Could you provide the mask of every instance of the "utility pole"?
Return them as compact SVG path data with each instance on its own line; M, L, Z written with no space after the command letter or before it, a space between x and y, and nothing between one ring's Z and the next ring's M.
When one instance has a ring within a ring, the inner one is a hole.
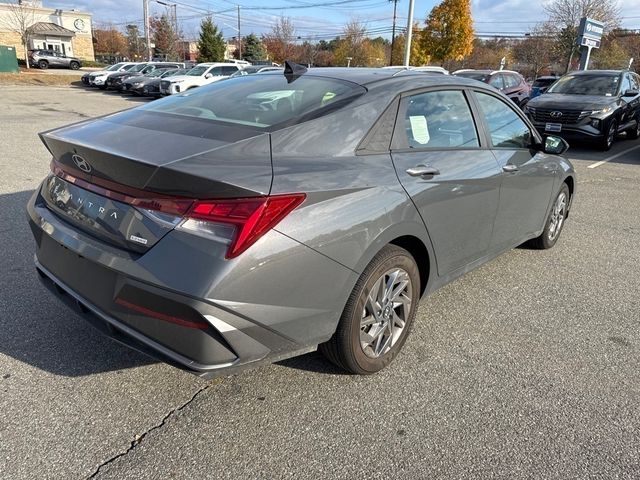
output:
M405 43L404 62L404 66L407 67L409 66L411 49L412 33L413 20L414 10L414 0L410 0L409 5L409 12L407 22L407 26Z
M395 41L396 27L396 18L397 6L398 0L390 0L388 1L393 2L394 6L393 13L393 25L392 30L391 49L390 60L389 65L392 66L393 64L393 53Z
M237 27L238 33L237 31L238 45L238 59L242 61L242 47L241 30L240 9L240 5L237 5Z
M150 32L149 9L149 0L143 0L144 27L145 31L146 53L146 57L149 62L151 59L151 53Z

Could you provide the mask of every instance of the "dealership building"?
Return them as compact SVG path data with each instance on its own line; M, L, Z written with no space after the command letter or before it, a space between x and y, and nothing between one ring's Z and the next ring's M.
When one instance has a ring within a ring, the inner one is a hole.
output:
M25 53L19 34L13 30L19 22L28 24L29 39L28 44L28 49L47 49L59 52L68 56L74 56L86 60L95 60L92 36L92 14L85 12L81 12L74 9L66 10L46 8L42 0L22 0L19 6L15 7L0 0L0 44L16 48L18 58L24 59ZM16 8L21 9L16 15Z

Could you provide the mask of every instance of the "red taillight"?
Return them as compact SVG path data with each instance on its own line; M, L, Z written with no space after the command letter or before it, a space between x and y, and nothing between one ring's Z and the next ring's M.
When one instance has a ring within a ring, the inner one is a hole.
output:
M306 197L305 194L287 194L273 196L228 200L197 200L186 216L190 218L217 223L231 224L236 227L236 233L227 253L226 258L234 258L244 251L278 223L288 214L303 202Z
M236 199L202 200L161 194L138 189L93 176L90 182L79 177L82 172L77 175L66 172L59 163L53 160L51 166L53 173L68 182L108 198L143 209L156 211L180 217L218 224L231 225L228 238L223 239L230 245L225 258L234 258L248 248L305 200L306 194L299 193ZM198 225L185 230L198 234ZM205 236L218 238L217 234L207 231Z

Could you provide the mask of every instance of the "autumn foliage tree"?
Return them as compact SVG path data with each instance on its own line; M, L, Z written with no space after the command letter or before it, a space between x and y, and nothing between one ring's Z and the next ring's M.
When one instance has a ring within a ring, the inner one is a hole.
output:
M291 58L295 52L295 29L290 18L286 17L280 17L272 27L270 32L264 35L262 42L266 49L270 59L276 62L281 63Z
M175 30L174 26L166 14L159 17L154 17L150 18L150 30L153 41L155 45L155 55L162 57L168 60L173 60L178 59L180 50L179 48L180 34Z
M425 30L420 29L419 24L415 22L413 29L411 48L409 63L412 66L419 66L428 65L431 60L431 56L425 48L422 39ZM404 33L396 36L393 48L392 57L392 65L403 65L404 61L405 37Z
M124 56L128 50L127 39L122 33L113 26L109 26L105 28L97 28L93 30L94 44L94 49L97 54L115 57Z
M434 61L443 63L455 60L460 60L472 53L474 35L473 22L471 14L471 0L444 0L432 9L425 22L425 28L419 40L423 48Z

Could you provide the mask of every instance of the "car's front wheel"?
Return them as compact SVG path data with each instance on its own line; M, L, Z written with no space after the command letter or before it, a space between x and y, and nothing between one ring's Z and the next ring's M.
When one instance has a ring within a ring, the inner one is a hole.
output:
M415 316L420 293L420 275L415 260L409 252L395 245L387 245L377 254L366 268L357 282L344 310L335 334L329 341L319 346L319 350L333 363L346 370L358 374L372 374L384 368L394 359L404 344Z
M614 118L609 124L609 126L606 132L601 141L600 146L603 151L607 151L610 150L615 140L617 132L617 126L618 126L617 122Z
M557 241L564 225L564 222L567 216L570 202L570 192L567 184L563 182L563 185L555 199L552 207L545 224L545 227L541 235L530 242L531 246L540 249L548 249L553 247Z

